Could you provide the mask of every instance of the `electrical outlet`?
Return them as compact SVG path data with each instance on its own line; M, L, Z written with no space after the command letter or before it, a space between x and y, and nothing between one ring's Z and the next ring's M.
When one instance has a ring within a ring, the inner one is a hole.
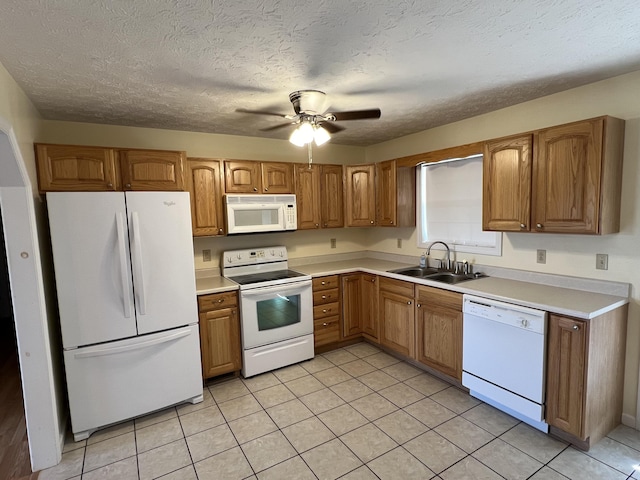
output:
M402 248L402 240L403 239L399 238L397 240L397 248Z
M203 263L204 262L210 262L211 260L211 250L209 249L204 249L202 252Z
M596 269L603 270L608 270L608 254L596 254Z
M337 239L334 238L330 239L330 247L333 249L337 248L336 247L336 240Z
M542 264L546 264L546 250L540 249L538 249L537 252L537 263Z

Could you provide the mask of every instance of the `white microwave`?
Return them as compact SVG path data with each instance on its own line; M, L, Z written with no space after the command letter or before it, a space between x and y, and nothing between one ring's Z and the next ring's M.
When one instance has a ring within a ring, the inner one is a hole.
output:
M297 230L297 217L296 198L294 194L271 195L256 194L252 195L228 194L224 197L228 234L258 233L263 232Z

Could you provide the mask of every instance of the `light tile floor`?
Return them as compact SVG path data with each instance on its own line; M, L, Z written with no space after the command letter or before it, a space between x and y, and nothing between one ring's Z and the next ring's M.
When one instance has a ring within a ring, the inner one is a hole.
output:
M75 443L70 439L65 446L62 463L40 473L40 480L58 479L89 480L107 479L142 480L160 478L164 480L307 479L440 479L444 480L517 479L547 480L564 479L640 479L640 471L635 471L633 466L640 463L640 432L621 425L586 453L576 450L477 400L462 391L395 358L365 342L317 356L312 360L248 379L234 378L205 388L205 400L197 405L181 405L96 432L86 441Z

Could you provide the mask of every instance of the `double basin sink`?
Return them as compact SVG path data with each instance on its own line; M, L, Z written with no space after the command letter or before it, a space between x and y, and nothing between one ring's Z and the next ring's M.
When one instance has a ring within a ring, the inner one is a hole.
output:
M449 284L454 284L486 276L481 273L471 273L467 274L461 273L455 273L450 271L428 267L413 266L415 267L406 267L399 269L389 270L390 273L395 273L411 277L436 281Z

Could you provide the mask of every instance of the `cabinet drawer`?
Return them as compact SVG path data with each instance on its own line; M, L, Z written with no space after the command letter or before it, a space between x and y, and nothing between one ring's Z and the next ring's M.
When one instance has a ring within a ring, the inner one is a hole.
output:
M340 324L338 315L334 315L334 316L321 319L314 321L314 342L315 346L323 345L340 341Z
M214 294L202 295L198 297L198 307L200 312L225 308L233 306L237 306L238 302L237 297L237 292L233 291L234 292L229 292Z
M320 305L337 302L339 301L339 288L334 288L336 289L324 290L318 291L313 293L313 305Z
M322 305L314 306L314 319L318 319L340 314L340 310L338 301L333 303L327 304Z
M436 288L424 286L417 286L416 291L417 303L435 305L437 305L454 309L458 311L462 311L462 294Z
M318 277L312 279L313 290L324 290L331 289L339 287L339 275L331 275L333 276Z
M400 280L392 279L380 276L379 279L379 289L382 290L400 295L409 297L413 298L414 294L414 285L412 282L408 282Z

